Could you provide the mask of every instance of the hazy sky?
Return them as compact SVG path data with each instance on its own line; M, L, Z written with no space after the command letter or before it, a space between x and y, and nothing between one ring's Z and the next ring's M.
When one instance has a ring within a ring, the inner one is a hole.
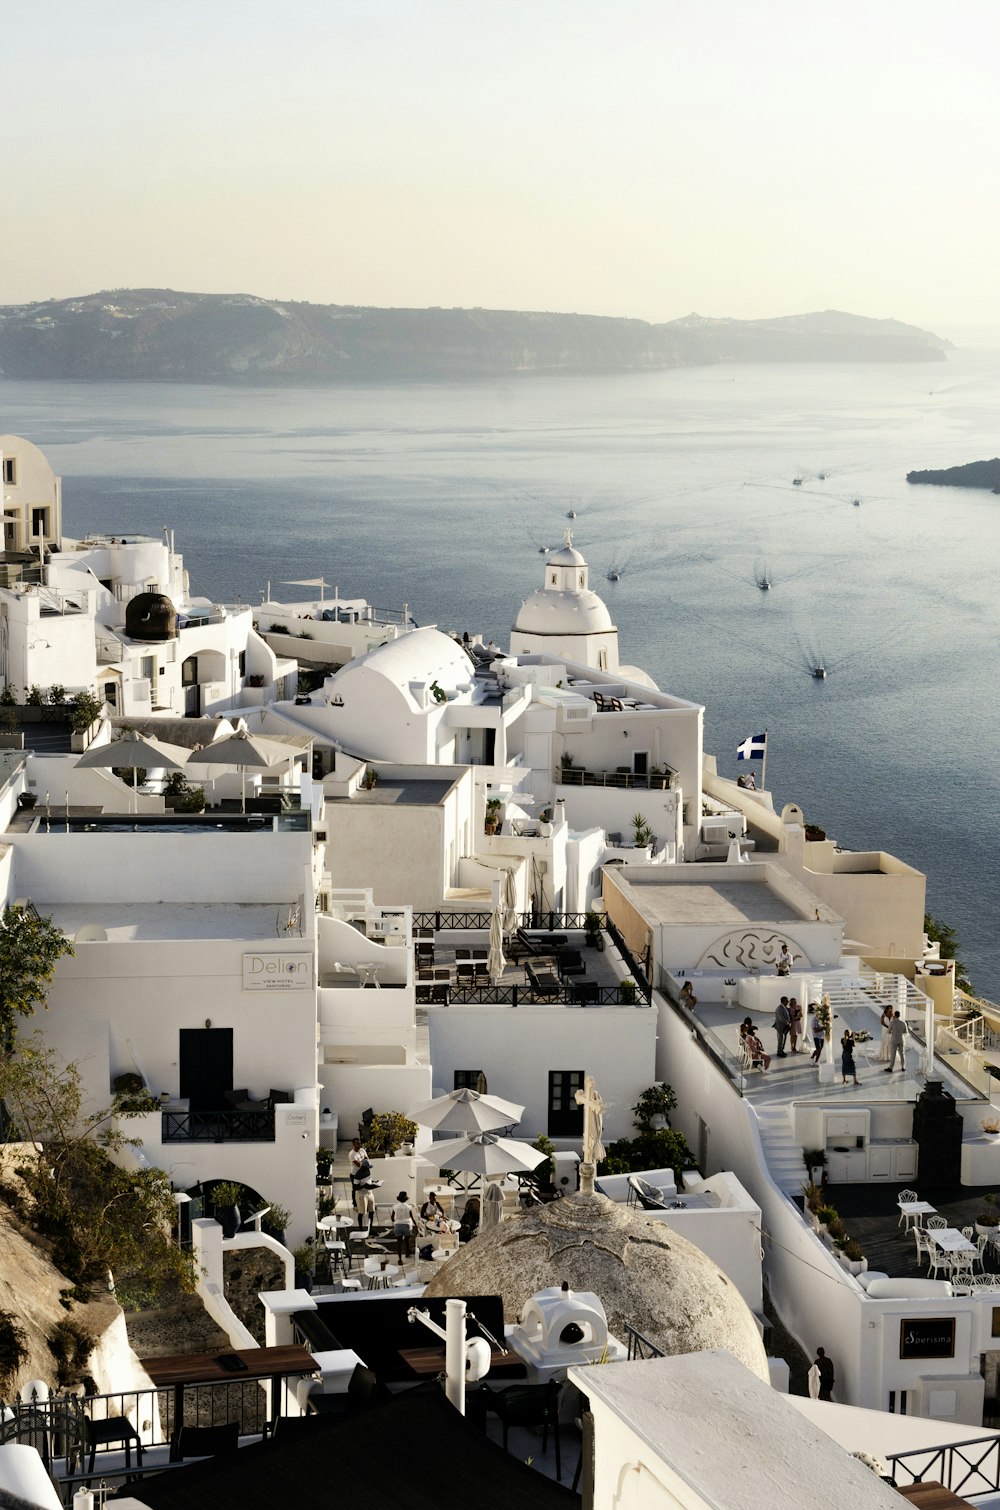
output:
M826 0L249 0L3 0L1 303L64 296L118 286L157 286L373 305L476 305L674 318L689 312L750 317L833 307L937 327L1000 322L1000 151L996 0Z

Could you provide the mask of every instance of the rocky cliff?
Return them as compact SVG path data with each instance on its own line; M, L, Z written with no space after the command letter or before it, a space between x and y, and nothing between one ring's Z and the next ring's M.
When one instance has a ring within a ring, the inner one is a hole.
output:
M1000 457L937 470L910 471L906 477L909 483L987 489L1000 494Z
M486 378L534 372L597 373L663 369L720 362L941 361L948 343L916 327L833 312L758 321L710 319L694 315L664 325L623 318L476 309L384 309L272 301L248 295L204 295L161 290L117 290L71 299L0 308L0 371L7 378L279 383Z

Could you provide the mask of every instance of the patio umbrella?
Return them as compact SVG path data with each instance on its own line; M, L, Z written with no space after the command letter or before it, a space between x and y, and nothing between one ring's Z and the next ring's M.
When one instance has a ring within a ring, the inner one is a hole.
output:
M490 978L495 986L502 976L506 963L503 947L503 923L504 909L502 904L498 904L493 910L490 922L487 967Z
M480 1232L499 1225L502 1220L503 1206L503 1194L500 1186L496 1182L492 1181L486 1188L481 1208Z
M512 1173L528 1173L547 1160L548 1156L522 1141L503 1138L492 1132L484 1132L477 1135L435 1144L422 1152L422 1157L436 1167L477 1174L490 1179Z
M182 770L190 753L187 748L162 741L156 738L129 731L110 743L91 747L77 758L75 765L82 767Z
M510 867L504 870L503 895L503 933L505 937L511 936L515 931L517 924L516 907L517 897L514 867Z
M525 1107L463 1087L409 1111L408 1116L421 1125L436 1131L473 1134L517 1124L523 1113Z
M233 734L191 753L188 764L217 765L239 769L241 774L241 807L245 812L245 796L244 773L246 769L269 769L294 757L297 752L289 747L274 741L242 731L238 731Z

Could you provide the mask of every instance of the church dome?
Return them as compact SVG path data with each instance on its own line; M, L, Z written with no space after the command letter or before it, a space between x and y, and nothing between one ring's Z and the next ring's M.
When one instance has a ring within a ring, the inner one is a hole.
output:
M155 592L143 592L128 601L125 612L125 633L135 641L160 642L177 637L177 616L175 607L170 598L163 594Z
M603 1302L611 1332L622 1338L625 1323L632 1324L669 1356L725 1348L766 1383L769 1378L766 1354L754 1316L734 1284L706 1254L663 1223L599 1195L575 1194L507 1220L476 1237L437 1269L425 1293L431 1296L501 1294L506 1322L516 1322L527 1300L542 1290L567 1282L573 1291L592 1291Z
M614 631L614 625L607 607L598 595L591 590L564 591L542 588L529 595L522 604L513 626L514 632L548 635L587 634Z
M547 561L549 565L576 567L585 567L587 563L583 555L574 547L568 545L548 554Z

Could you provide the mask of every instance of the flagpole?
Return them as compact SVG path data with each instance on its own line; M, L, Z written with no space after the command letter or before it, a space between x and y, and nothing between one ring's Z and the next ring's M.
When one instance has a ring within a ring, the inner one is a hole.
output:
M767 790L766 777L767 743L767 730L765 727L764 736L764 753L763 757L761 786L762 790Z

